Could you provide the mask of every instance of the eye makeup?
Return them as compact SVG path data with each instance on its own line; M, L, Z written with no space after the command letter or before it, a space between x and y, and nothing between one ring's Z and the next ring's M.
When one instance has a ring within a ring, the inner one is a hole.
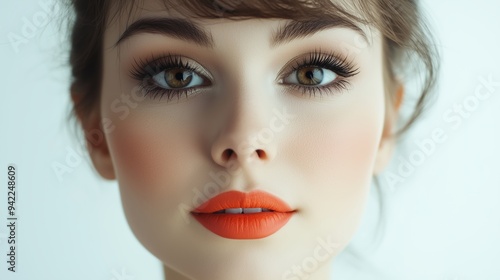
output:
M175 97L180 99L183 95L187 98L212 85L211 75L196 61L178 54L167 53L159 56L152 55L144 60L134 60L129 76L140 83L141 91L144 95L153 99L166 97L168 101ZM300 55L294 58L279 71L276 82L281 85L298 91L303 95L313 98L318 95L333 94L346 90L350 84L349 79L359 73L359 69L347 57L335 52L322 52L320 48L312 52Z
M278 75L280 77L284 76L289 77L300 83L285 82L287 79L280 78L280 82L284 85L300 91L304 95L311 97L320 96L326 94L334 94L347 89L350 84L349 78L359 74L359 68L355 67L354 63L346 56L332 51L328 52L322 52L320 48L310 53L304 55L300 55L291 60ZM333 80L325 85L321 83L325 77ZM302 84L298 81L302 79L306 79ZM318 76L322 79L318 81Z

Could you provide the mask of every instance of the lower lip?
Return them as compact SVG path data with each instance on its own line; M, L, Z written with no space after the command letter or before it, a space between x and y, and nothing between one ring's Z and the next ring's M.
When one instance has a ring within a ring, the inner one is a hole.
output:
M289 220L293 214L293 212L258 212L260 213L240 214L218 214L196 213L192 213L195 219L202 224L205 228L218 235L225 238L236 239L260 239L272 235L283 227Z

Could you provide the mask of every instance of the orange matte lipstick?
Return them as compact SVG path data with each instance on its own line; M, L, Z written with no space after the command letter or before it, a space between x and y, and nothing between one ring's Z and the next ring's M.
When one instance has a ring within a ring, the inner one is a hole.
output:
M247 193L232 190L222 193L205 202L191 212L194 218L207 229L216 234L222 237L233 239L257 239L266 237L273 234L283 227L289 220L295 211L283 201L267 192L258 190Z

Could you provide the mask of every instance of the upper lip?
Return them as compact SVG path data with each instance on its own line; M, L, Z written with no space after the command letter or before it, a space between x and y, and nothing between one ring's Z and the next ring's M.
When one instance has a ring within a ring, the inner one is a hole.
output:
M230 208L265 208L277 212L292 212L293 210L288 204L277 197L261 190L255 190L248 193L232 190L220 194L199 205L193 212L196 213L212 213Z

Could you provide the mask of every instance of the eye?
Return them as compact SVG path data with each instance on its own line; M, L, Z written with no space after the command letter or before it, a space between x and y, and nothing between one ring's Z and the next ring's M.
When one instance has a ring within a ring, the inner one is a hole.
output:
M141 92L153 99L165 97L169 100L175 97L181 98L184 94L186 98L196 95L202 88L210 87L211 83L210 74L199 64L193 60L179 55L167 54L160 57L153 56L146 60L135 61L130 76L134 79L140 82Z
M284 67L278 76L281 77L279 83L291 88L311 97L318 95L335 94L347 89L350 84L350 78L358 74L358 69L348 57L335 52L331 52L323 53L320 48L310 53L297 57Z
M293 71L289 76L284 78L283 80L285 83L298 84L306 86L322 86L327 85L331 83L337 79L338 75L331 70L315 66L306 66Z
M182 68L174 68L172 69L164 70L152 76L153 81L160 87L166 89L182 89L182 88L199 86L204 84L204 79L195 72L191 70Z

